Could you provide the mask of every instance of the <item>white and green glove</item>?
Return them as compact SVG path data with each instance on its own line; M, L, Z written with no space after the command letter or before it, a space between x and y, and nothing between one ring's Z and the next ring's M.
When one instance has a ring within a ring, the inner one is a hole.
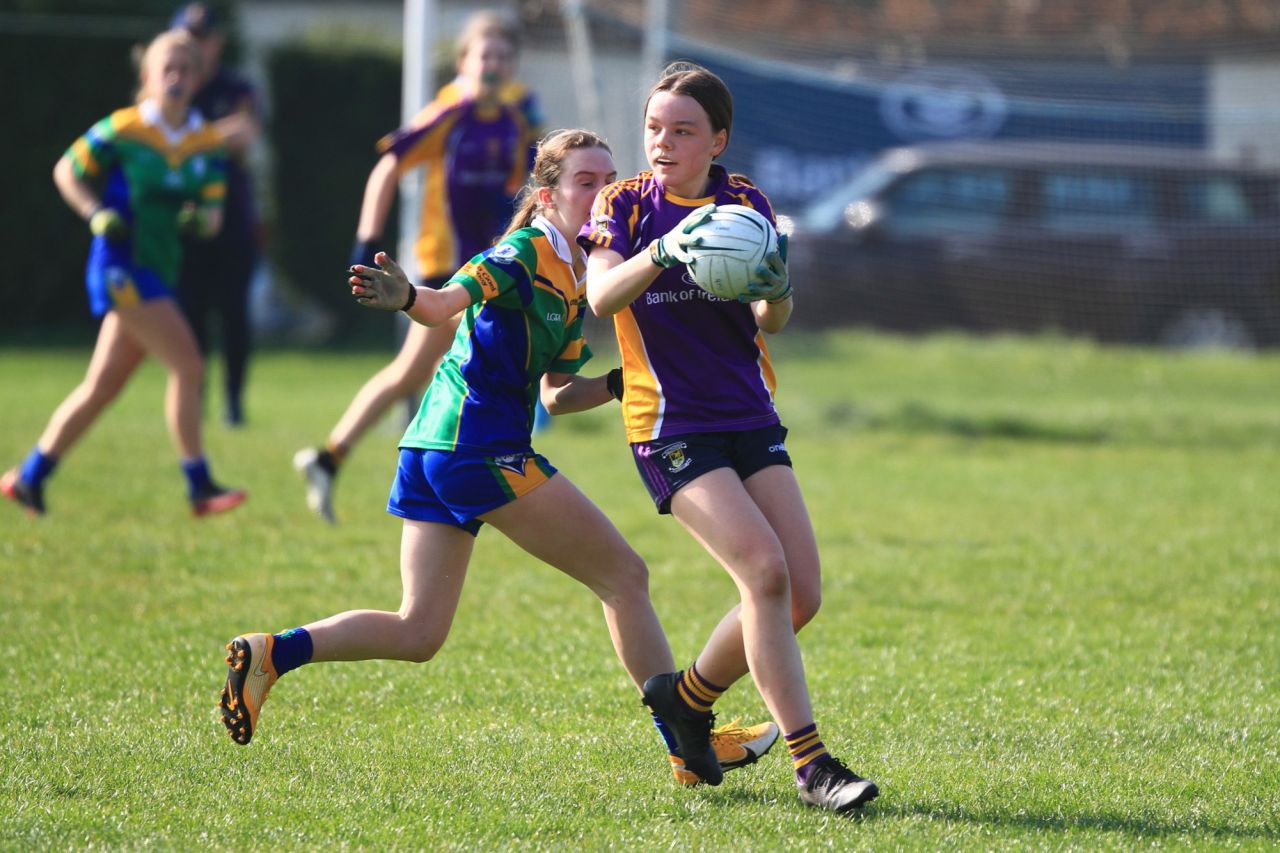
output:
M707 204L694 210L666 234L649 245L650 260L656 265L665 268L670 268L679 264L688 264L693 260L687 249L701 244L701 238L691 235L692 231L708 221L717 208L715 204Z
M779 235L777 250L764 258L764 265L757 270L757 280L749 285L746 292L738 299L745 302L757 301L762 299L770 303L777 303L791 297L792 290L786 265L787 235Z

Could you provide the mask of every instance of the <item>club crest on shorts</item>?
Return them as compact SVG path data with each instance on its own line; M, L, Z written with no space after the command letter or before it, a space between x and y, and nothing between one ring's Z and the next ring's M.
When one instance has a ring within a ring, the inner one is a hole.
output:
M676 473L683 470L691 464L691 459L686 455L687 443L683 442L678 442L661 449L659 454L667 464L669 472Z
M528 457L524 454L511 454L508 455L493 457L493 463L499 468L513 473L520 476L524 476L525 472L525 462Z

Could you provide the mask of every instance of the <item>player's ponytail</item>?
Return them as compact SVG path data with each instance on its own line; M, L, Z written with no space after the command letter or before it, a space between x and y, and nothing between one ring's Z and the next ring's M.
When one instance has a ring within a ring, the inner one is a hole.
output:
M603 138L591 131L579 129L554 131L539 142L535 159L529 178L517 197L516 210L503 236L507 236L515 231L530 225L534 217L539 213L538 190L544 187L553 188L558 185L561 178L563 164L569 152L580 149L600 147L613 153Z

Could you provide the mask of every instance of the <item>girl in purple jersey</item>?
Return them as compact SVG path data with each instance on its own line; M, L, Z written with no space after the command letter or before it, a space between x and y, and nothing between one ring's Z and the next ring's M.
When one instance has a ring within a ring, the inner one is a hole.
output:
M692 232L720 204L746 204L773 218L767 200L745 177L729 174L714 162L728 144L732 121L732 95L721 79L700 66L679 62L668 67L650 93L644 114L644 143L650 170L602 189L579 239L589 249L587 295L596 314L613 315L623 362L623 414L637 467L660 512L672 514L731 575L742 600L725 615L688 671L652 678L644 685L645 702L663 715L698 719L710 731L714 701L748 671L785 736L803 802L841 812L861 806L879 794L875 783L857 776L826 751L815 723L795 632L814 617L820 600L820 566L815 537L784 442L786 433L773 406L774 377L763 335L784 329L792 313L792 292L781 253L768 257L752 293L742 302L721 300L701 292L687 274L688 250L698 239Z
M409 125L379 142L383 153L368 177L350 263L372 266L402 173L425 165L424 201L416 253L419 279L423 285L439 289L460 265L493 243L512 214L512 200L530 165L530 145L540 133L538 110L533 94L514 80L520 34L512 20L493 12L478 12L470 18L457 41L457 75ZM307 482L307 505L331 524L336 520L332 494L341 464L365 434L397 401L415 398L432 377L442 356L449 349L458 325L456 320L434 329L411 323L397 356L361 386L321 446L303 448L294 455L294 466Z

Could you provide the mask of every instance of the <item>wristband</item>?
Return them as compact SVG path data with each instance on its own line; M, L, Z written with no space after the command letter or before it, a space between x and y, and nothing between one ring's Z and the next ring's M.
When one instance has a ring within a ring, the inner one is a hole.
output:
M659 260L660 240L655 239L648 245L648 253L650 261L656 266L663 269L668 267Z
M416 294L417 288L411 283L408 297L406 302L399 310L403 312L407 312L412 308L416 301Z
M378 250L377 241L372 240L366 241L357 240L353 245L349 259L349 265L360 265L370 267L376 266L374 258Z
M792 298L793 292L792 287L788 284L786 290L779 296L773 299L766 300L768 304L778 304L788 299Z
M621 401L623 397L623 393L624 387L622 370L619 368L614 368L606 376L606 385L609 392L616 400Z

